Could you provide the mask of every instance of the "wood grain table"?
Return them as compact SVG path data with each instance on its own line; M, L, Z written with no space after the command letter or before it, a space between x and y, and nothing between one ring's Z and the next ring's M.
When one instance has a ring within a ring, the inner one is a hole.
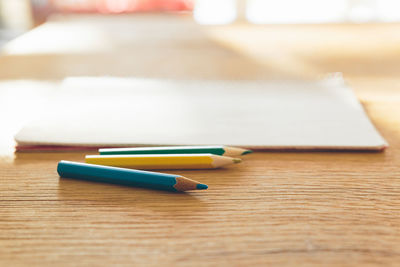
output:
M398 266L400 260L400 24L341 25L253 26L241 23L225 26L199 27L187 16L138 15L134 16L60 16L4 46L0 62L0 266L111 266L116 265L139 266L301 266L314 265L331 266L387 265ZM300 153L259 152L246 156L242 164L219 170L174 172L207 183L210 190L180 194L58 178L55 166L60 159L83 161L84 153L14 153L12 137L21 125L34 116L62 79L72 76L108 76L187 79L255 79L296 78L314 79L336 71L343 72L345 79L353 87L375 125L391 146L383 153L342 153L338 152Z

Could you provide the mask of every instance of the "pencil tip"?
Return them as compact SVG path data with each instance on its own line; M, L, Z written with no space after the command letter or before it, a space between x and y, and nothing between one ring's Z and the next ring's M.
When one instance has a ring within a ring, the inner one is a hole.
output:
M233 163L240 163L242 160L239 158L233 158L232 161L233 159Z
M196 189L200 190L204 190L208 188L209 187L205 184L197 184Z
M247 150L241 153L243 154L240 155L244 155L249 154L254 152L251 150Z

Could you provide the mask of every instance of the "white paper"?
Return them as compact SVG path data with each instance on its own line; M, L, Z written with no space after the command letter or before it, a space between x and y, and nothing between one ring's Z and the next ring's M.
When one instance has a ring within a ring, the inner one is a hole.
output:
M218 144L267 149L357 149L380 150L388 145L373 126L351 89L339 78L331 78L316 82L298 81L186 81L99 77L81 77L65 79L60 90L51 101L46 114L25 126L15 137L19 145L69 145L102 146L155 145L205 145Z

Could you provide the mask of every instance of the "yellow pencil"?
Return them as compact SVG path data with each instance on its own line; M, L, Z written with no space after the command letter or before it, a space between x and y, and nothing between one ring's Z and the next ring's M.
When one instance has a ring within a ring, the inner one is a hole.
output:
M148 154L144 155L88 155L85 157L86 163L119 167L124 167L140 169L215 169L227 165L241 162L241 159L209 154Z

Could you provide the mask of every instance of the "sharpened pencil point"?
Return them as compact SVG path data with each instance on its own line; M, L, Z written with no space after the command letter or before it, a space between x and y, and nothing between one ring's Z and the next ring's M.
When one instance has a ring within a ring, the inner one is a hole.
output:
M204 184L197 184L196 188L199 190L203 190L208 189L208 186Z
M247 150L241 153L243 154L240 155L244 155L249 154L254 152L251 150Z
M234 158L232 159L234 163L239 163L243 161L239 158Z

